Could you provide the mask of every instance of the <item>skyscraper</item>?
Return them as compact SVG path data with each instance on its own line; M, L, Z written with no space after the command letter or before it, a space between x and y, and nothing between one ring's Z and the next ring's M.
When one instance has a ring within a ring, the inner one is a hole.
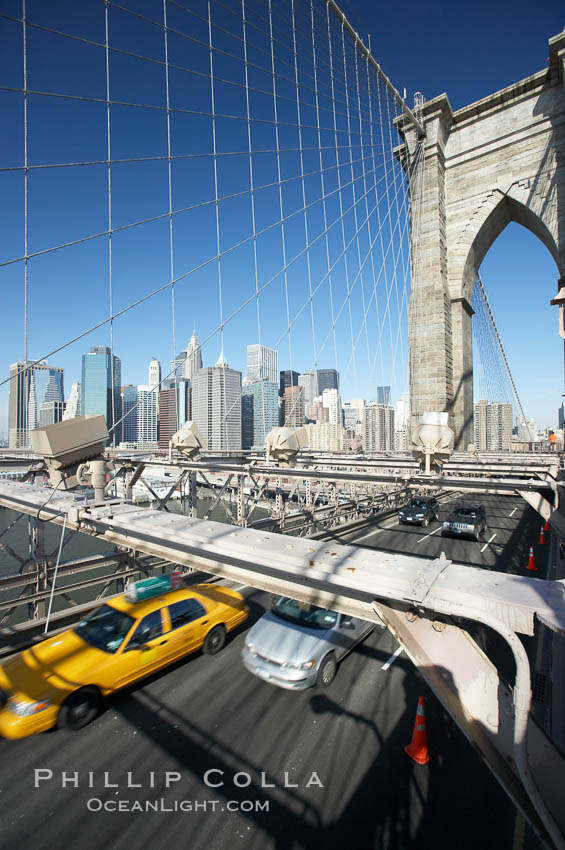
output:
M408 451L411 445L410 422L410 408L409 393L403 393L400 397L396 404L395 413L395 449L399 451Z
M242 373L230 368L222 352L215 367L202 367L192 378L192 404L193 418L206 440L209 450L237 450L242 448L241 421L241 395Z
M29 432L40 426L40 413L41 405L45 402L64 402L64 383L63 376L64 372L62 368L48 366L46 362L30 365L28 360L28 369L24 362L18 362L10 365L9 418L9 448L26 447L30 445Z
M285 391L287 387L294 387L298 386L299 373L294 371L287 370L285 371L280 371L279 392L280 397L284 397Z
M119 424L121 417L121 360L111 353L111 348L104 346L96 346L91 348L89 353L82 356L81 405L82 415L93 415L100 414L104 415L110 436L110 444L117 445L121 440L121 424Z
M338 389L325 389L322 394L322 401L323 407L327 408L329 412L328 417L329 424L342 426L342 416L341 401Z
M149 364L148 381L148 386L151 388L159 388L161 381L161 365L159 361L154 357Z
M313 401L317 394L316 391L316 380L314 372L311 371L300 375L299 374L298 381L299 386L304 386L304 400L306 408L313 404Z
M39 423L39 427L42 427L58 423L62 420L65 408L65 403L62 401L47 401L41 403L39 414L40 418Z
M391 390L390 386L377 386L377 395L376 400L378 404L391 405Z
M150 386L141 385L137 387L138 411L138 429L137 442L139 448L157 448L158 430L158 389Z
M265 437L271 430L279 425L278 387L276 382L262 380L250 382L242 388L242 448L247 449L255 449L260 450L265 447Z
M201 349L195 330L194 330L187 347L186 352L186 359L184 369L184 378L191 381L195 374L201 369L203 365Z
M315 371L316 381L316 395L322 395L325 389L339 389L339 373L334 369L319 369Z
M493 451L510 450L512 438L512 403L488 402L485 398L474 404L474 439L477 450L482 451Z
M81 398L81 386L80 382L72 382L71 391L65 407L65 410L62 419L65 420L71 419L81 415L81 410L80 406Z
M158 431L158 448L163 449L168 449L169 443L173 435L188 421L192 420L191 403L191 394L190 381L182 379L177 381L168 381L161 390L159 394Z
M247 345L247 378L251 381L268 381L276 384L279 376L278 369L278 351L263 345L255 344Z
M305 421L304 390L303 386L290 386L285 389L283 400L282 415L282 424L286 427L293 428L302 426Z
M383 404L374 403L366 406L363 411L362 430L362 441L364 452L374 453L387 452L394 450L394 408Z
M122 388L122 414L123 418L122 425L122 441L126 443L137 443L138 439L138 405L137 407L138 397L137 386L131 385L127 385Z

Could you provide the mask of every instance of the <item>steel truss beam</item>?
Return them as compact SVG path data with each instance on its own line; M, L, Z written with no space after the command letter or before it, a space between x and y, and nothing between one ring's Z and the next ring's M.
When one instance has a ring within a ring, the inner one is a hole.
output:
M552 582L491 572L452 563L445 559L430 560L239 528L114 502L86 505L76 502L72 494L55 493L45 507L45 490L16 482L1 482L0 504L33 516L42 507L42 516L90 534L179 564L203 569L275 593L280 593L388 625L440 699L479 751L545 843L565 849L565 811L559 793L565 771L565 758L536 725L530 714L531 697L529 661L516 633L533 635L536 618L555 632L565 633L565 580ZM516 682L511 690L468 633L459 628L459 618L475 621L493 629L508 642L516 662Z

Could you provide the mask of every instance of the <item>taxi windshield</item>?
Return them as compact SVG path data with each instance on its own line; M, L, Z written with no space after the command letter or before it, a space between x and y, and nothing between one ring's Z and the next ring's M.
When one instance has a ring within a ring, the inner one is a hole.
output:
M122 643L134 622L134 618L108 605L104 605L94 611L85 619L79 622L73 631L87 643L94 647L109 653L115 653Z
M337 618L337 613L306 603L285 597L280 597L272 608L272 612L278 617L297 624L319 629L330 629L336 624Z

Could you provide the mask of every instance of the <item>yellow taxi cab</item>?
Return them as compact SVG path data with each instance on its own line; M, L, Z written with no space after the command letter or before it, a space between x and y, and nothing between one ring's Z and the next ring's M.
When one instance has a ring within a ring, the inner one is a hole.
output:
M125 594L111 599L76 625L12 657L0 666L0 735L14 739L41 732L54 726L77 730L88 724L100 710L102 698L147 676L199 649L213 655L223 647L227 633L247 619L249 610L242 595L228 587L205 583L184 588L180 574L172 573L135 583Z

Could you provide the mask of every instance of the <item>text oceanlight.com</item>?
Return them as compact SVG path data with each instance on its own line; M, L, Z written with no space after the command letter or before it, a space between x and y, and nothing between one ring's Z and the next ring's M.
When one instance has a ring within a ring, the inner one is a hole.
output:
M194 813L203 812L207 813L214 812L269 812L269 800L231 800L227 801L213 800L166 800L162 798L141 801L118 799L103 800L99 798L90 798L85 805L90 812L173 812Z

